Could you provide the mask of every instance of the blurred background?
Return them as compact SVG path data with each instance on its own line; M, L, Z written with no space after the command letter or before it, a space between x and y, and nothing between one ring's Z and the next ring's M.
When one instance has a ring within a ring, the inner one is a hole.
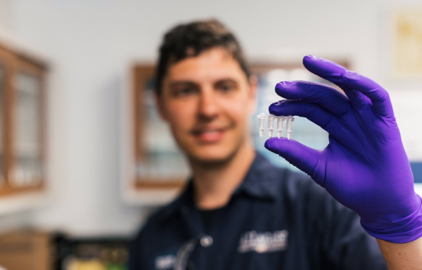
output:
M265 112L268 105L278 99L273 92L273 85L280 80L301 79L319 81L302 70L301 60L304 55L313 54L336 61L381 83L390 93L405 147L412 164L416 182L422 182L422 126L419 122L422 115L422 5L419 0L287 1L246 1L142 0L135 1L99 0L32 0L0 0L0 264L10 270L33 269L124 269L127 241L134 235L150 213L173 198L183 185L188 173L184 160L168 133L167 127L158 120L151 97L152 77L159 44L164 33L176 24L197 19L218 18L236 34L241 43L254 72L259 76L260 89L257 113ZM325 132L304 120L296 119L293 138L317 148L323 148L327 141ZM257 148L279 166L289 166L263 150L264 140L257 138L257 117L252 117L253 134ZM417 192L422 189L416 184Z

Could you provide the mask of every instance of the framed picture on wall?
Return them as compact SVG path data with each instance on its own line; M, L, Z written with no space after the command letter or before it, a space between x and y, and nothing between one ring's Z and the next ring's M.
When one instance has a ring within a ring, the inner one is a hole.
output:
M403 78L407 78L422 79L422 8L399 8L392 11L392 70L394 77Z
M182 187L188 176L188 168L186 160L182 153L178 148L165 122L161 119L155 106L154 93L154 82L153 78L155 70L154 66L144 65L136 65L133 70L133 91L132 95L133 107L134 135L134 150L133 154L135 161L135 178L132 185L137 189L176 189Z

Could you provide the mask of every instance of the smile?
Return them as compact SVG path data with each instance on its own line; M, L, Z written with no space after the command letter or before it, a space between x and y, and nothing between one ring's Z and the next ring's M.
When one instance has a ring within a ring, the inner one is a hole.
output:
M223 128L219 129L208 129L196 130L192 132L192 133L196 139L203 143L214 143L220 141L224 135L227 129L226 128Z

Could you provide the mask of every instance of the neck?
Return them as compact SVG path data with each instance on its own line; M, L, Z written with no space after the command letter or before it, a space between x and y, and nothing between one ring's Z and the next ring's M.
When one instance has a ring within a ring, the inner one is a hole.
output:
M240 148L234 155L224 162L209 164L211 163L204 164L190 161L193 173L195 196L195 201L198 208L203 210L220 208L227 204L230 199L233 192L242 182L252 163L255 156L255 151L252 146L249 143L248 145Z

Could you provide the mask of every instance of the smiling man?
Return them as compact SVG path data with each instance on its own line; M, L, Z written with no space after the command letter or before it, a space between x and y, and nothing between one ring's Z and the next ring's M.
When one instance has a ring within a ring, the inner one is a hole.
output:
M254 111L256 84L250 82L247 75L242 70L239 64L227 49L220 47L214 47L206 50L200 54L177 62L170 66L163 81L163 87L158 97L158 107L162 116L170 125L174 137L187 156L194 176L196 203L200 209L210 209L224 206L228 201L233 191L242 181L255 155L249 134L248 117Z
M361 269L387 269L380 247L391 269L408 269L401 266L418 265L415 254L420 254L420 198L412 192L412 178L400 179L400 187L394 185L394 166L385 170L382 189L374 183L380 179L379 168L386 168L388 158L378 158L379 162L371 166L371 149L377 155L389 147L383 141L365 142L353 140L362 137L354 125L354 132L340 133L355 122L356 110L360 113L366 113L363 123L369 119L372 134L379 127L389 139L388 143L395 145L401 172L408 176L399 134L393 123L388 124L392 130L384 129L377 117L372 118L373 108L379 106L376 102L366 105L367 99L358 93L345 95L334 89L313 84L299 83L280 83L277 87L278 94L297 101L272 104L270 111L277 115L298 115L306 117L330 132L330 143L324 151L310 150L293 141L282 139L269 139L265 145L268 149L279 154L311 176L319 185L307 176L273 166L253 149L248 120L255 107L256 82L250 73L239 45L232 33L217 21L211 20L180 25L170 30L165 36L160 51L156 79L156 99L160 114L169 125L175 139L188 158L192 175L185 190L176 200L152 215L133 243L128 267L132 270L173 269L293 269ZM316 74L335 81L347 71L331 62L315 58L307 57L304 65ZM394 206L381 204L388 193L400 203ZM346 88L354 83L358 90L357 81L344 83L344 79L337 82ZM359 154L361 143L369 151L369 155ZM351 177L362 180L349 183ZM345 144L337 137L344 136ZM356 148L346 143L356 143Z

